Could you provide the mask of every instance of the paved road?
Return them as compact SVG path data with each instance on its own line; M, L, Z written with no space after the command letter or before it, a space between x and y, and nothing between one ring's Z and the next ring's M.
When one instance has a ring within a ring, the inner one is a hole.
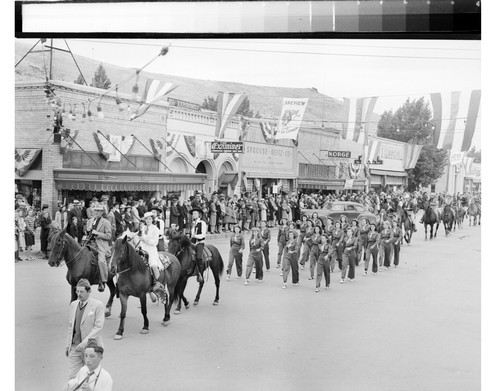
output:
M211 306L215 291L212 275L206 285L199 306L185 310L166 327L161 327L162 307L147 301L151 333L141 336L142 319L136 298L130 299L123 341L114 341L113 336L118 327L119 301L115 302L111 318L106 320L104 331L105 355L103 365L112 374L116 390L306 390L455 390L480 390L480 228L467 226L446 238L441 230L436 240L424 242L422 225L411 246L403 248L401 268L366 277L362 276L362 267L358 268L355 282L339 284L339 270L332 274L332 290L314 293L314 281L307 281L308 269L301 271L301 285L284 290L275 261L270 272L265 273L263 283L244 286L242 280L221 281L221 304L217 307ZM16 263L16 390L58 390L65 381L68 364L63 352L68 320L69 288L65 280L66 267L50 268L45 260ZM210 241L220 248L227 266L228 238L220 237ZM192 302L197 285L193 279L188 284L187 297ZM91 296L106 302L107 292L99 293L95 287ZM276 254L275 235L270 252Z

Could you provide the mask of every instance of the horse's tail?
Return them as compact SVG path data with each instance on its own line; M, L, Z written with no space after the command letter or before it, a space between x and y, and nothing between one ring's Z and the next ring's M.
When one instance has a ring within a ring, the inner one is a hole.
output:
M219 276L223 276L222 275L224 272L224 262L222 257L220 254L220 253L216 247L212 245L210 245L210 250L212 253L213 258L218 264L219 262Z

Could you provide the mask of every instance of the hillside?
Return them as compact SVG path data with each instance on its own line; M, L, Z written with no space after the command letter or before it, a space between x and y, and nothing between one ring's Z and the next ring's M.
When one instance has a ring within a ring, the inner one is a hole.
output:
M168 96L201 105L206 96L215 96L218 91L227 91L245 93L249 97L252 110L260 112L263 118L279 118L281 111L282 97L309 98L303 125L309 127L320 127L323 121L339 122L341 120L342 102L333 98L317 92L311 88L287 88L267 86L258 86L231 82L195 79L177 76L157 74L143 71L139 80L139 88L141 92L148 77L172 82L180 86ZM43 53L30 53L15 70L15 81L45 80ZM78 71L69 53L54 51L53 60L53 79L69 82L74 82L78 75ZM108 63L102 63L113 85L133 74L135 70ZM86 57L75 55L76 60L86 80L89 84L99 62ZM19 61L32 46L16 39L15 52L15 62ZM129 94L135 81L135 80L131 80L119 90ZM340 128L340 124L329 123L328 127ZM48 66L49 57L46 51L45 60ZM374 119L379 120L376 114Z

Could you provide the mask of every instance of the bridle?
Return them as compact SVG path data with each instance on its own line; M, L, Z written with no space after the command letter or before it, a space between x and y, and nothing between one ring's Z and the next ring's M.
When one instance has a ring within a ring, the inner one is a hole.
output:
M128 247L125 245L124 245L121 253L118 259L120 261L116 262L116 274L119 275L128 271L131 270L131 266L123 270L122 271L118 270L118 265L122 260L125 253L125 251L124 249Z
M64 237L62 239L62 243L61 248L57 257L57 258L60 262L63 258L62 257L66 244L66 241ZM67 261L65 260L66 265L67 265L73 261L79 256L82 251L84 247L83 245L78 252L78 253L69 260Z

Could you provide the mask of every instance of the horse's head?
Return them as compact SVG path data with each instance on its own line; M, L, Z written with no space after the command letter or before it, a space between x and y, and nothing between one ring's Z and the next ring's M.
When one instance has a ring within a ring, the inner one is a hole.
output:
M52 235L51 244L51 249L49 258L48 263L51 267L58 267L62 261L67 251L67 246L68 244L65 237L66 233L63 229L59 234Z
M115 241L112 250L112 257L110 265L110 271L112 274L116 274L130 267L128 262L129 254L129 242L133 238L126 235L123 235Z
M188 248L190 244L190 240L186 235L182 234L176 234L178 235L173 235L170 239L168 245L168 252L177 256L182 249L187 248Z

